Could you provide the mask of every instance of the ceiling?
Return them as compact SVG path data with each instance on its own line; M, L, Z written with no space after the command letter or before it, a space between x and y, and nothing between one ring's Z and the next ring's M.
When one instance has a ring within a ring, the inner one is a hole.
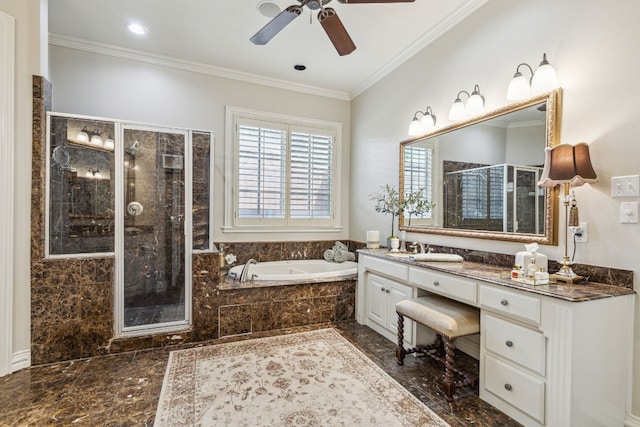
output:
M342 4L335 0L325 6L334 8L358 48L348 56L339 56L316 18L317 12L304 7L304 12L264 46L253 45L248 39L270 20L259 12L258 5L265 0L51 0L49 4L49 28L51 44L147 60L163 65L202 70L207 73L339 98L352 99L479 7L489 0L417 0L413 3L377 4ZM137 36L127 31L126 24L136 20L149 30L146 36ZM283 9L292 4L298 4L298 0L268 0ZM293 68L297 64L306 65L306 70L298 71Z

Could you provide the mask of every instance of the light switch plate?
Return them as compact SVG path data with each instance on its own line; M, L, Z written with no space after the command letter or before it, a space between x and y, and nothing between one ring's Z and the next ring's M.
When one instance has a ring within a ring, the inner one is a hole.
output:
M611 197L640 197L640 175L632 175L630 176L624 176L612 177L611 182Z
M638 202L623 202L620 206L620 223L627 224L638 223Z

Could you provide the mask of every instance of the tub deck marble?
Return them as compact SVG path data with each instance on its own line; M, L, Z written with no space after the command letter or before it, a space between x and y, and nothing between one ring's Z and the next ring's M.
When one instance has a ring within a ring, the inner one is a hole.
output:
M510 270L504 267L467 261L459 262L434 262L412 261L408 258L390 255L386 249L368 250L359 250L360 253L411 265L420 266L434 270L483 281L511 288L534 293L573 302L582 302L606 298L635 294L634 290L626 287L594 282L589 282L574 284L568 284L560 282L546 285L531 285L501 278L501 275Z

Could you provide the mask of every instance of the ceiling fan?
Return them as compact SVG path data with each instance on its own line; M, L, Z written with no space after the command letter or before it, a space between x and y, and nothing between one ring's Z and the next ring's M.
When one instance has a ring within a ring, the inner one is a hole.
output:
M332 0L298 0L299 5L292 5L288 7L276 16L253 36L249 40L256 45L265 45L277 34L297 17L301 15L305 6L312 10L320 9L318 16L318 20L327 34L340 56L347 55L354 51L356 47L341 21L333 8L323 7ZM338 0L339 3L348 4L371 3L389 3L412 2L416 0Z

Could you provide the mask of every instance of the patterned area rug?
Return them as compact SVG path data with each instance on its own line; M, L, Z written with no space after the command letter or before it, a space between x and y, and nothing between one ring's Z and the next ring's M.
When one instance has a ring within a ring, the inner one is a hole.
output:
M237 342L171 352L156 415L155 426L339 426L449 426L446 423L333 329L322 330Z

